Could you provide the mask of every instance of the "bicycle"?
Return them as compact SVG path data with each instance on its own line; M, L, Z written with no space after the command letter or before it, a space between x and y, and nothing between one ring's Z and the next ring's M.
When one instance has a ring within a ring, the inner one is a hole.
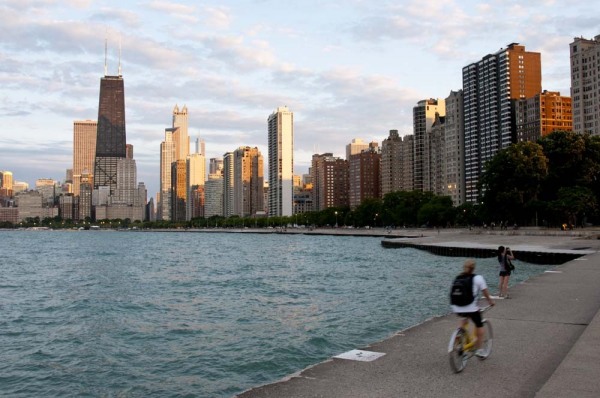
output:
M466 366L468 360L475 354L476 346L475 326L471 320L467 319L465 324L457 328L453 333L450 340L448 348L449 359L451 367L456 374L463 371ZM491 354L493 342L493 331L490 321L484 318L482 320L485 338L480 347L484 352L484 356L478 356L479 360L484 360ZM482 313L489 309L491 305L478 310Z

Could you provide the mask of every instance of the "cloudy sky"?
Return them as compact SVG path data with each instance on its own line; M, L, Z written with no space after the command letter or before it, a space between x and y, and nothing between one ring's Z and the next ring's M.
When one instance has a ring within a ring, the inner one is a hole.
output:
M569 94L569 43L576 37L592 38L600 33L600 3L576 0L563 1L541 0L518 1L422 0L274 1L270 0L172 1L0 0L0 170L12 170L15 180L34 184L37 178L65 179L65 170L72 167L73 120L97 119L99 84L104 71L104 44L108 38L108 73L116 75L120 41L126 98L127 142L133 144L139 180L145 182L152 196L159 188L159 148L175 104L188 106L191 138L205 139L207 157L217 157L242 145L257 146L267 159L266 118L279 106L287 105L295 116L295 174L307 173L312 153L330 152L345 157L345 145L355 138L381 142L392 128L404 135L412 133L412 107L423 98L446 98L451 90L462 89L461 68L516 41L542 55L543 89Z

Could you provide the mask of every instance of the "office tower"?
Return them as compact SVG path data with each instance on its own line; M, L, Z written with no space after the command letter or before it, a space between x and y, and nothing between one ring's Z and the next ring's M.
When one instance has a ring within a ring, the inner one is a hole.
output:
M104 186L109 187L110 195L114 195L117 185L117 161L126 157L126 139L125 116L124 82L120 72L118 76L105 76L101 78L99 100L95 161L93 176L94 189Z
M44 199L41 193L37 191L30 191L28 192L23 192L16 196L16 200L19 211L19 221L25 221L28 219L34 219L38 216L40 220L44 218Z
M78 202L78 197L76 197L72 194L66 194L59 197L58 209L59 215L63 220L73 220L77 221L79 216L77 209L78 205L77 200Z
M188 195L187 193L186 208L186 220L203 216L205 175L206 175L206 164L204 155L198 152L198 145L196 145L196 152L188 156L187 160L187 168L186 172Z
M445 116L445 101L438 99L421 100L413 109L414 163L414 170L413 174L414 182L414 189L421 191L431 191L431 160L430 156L431 132L431 127L435 119L436 112L441 116Z
M381 155L376 141L369 144L369 149L363 151L357 154L351 155L348 163L349 203L351 209L356 209L365 199L372 198L380 198L381 193L380 186L381 179L380 174Z
M188 110L185 105L180 111L177 105L175 105L172 118L174 131L173 132L173 140L175 144L175 160L185 160L189 154L190 142L188 132Z
M600 135L600 86L598 82L600 79L600 47L600 35L596 35L594 39L574 38L574 40L570 45L571 92L572 103L573 131L581 134L587 132L593 135Z
M434 121L431 127L430 138L430 152L429 156L430 162L430 191L437 195L446 195L446 153L445 130L445 116L441 116L436 112Z
M337 157L334 157L332 153L325 153L320 155L315 153L312 157L311 174L313 185L313 196L312 201L314 211L320 211L332 207L344 207L349 206L349 176L348 161Z
M126 144L126 158L129 159L133 159L133 149L134 149L132 144Z
M84 170L81 175L80 179L79 190L79 211L78 220L85 220L92 217L91 211L92 207L93 177L90 173Z
M561 96L559 92L550 92L546 90L526 99L522 99L517 102L516 115L516 123L517 141L530 141L534 142L556 130L568 131L572 131L572 118L571 97Z
M209 162L209 174L221 174L222 176L223 170L223 159L221 158L211 158Z
M160 147L160 195L158 199L157 198L158 204L157 219L167 221L172 219L170 211L171 209L171 194L172 190L171 185L171 165L175 160L175 144L173 140L173 136L174 128L167 128L165 131L165 138Z
M37 179L35 183L35 190L41 194L43 198L44 206L52 207L56 202L56 200L61 189L60 184L56 181L52 179L44 178L40 179Z
M445 102L446 107L445 128L445 145L446 149L445 160L445 164L446 176L445 174L446 190L445 195L450 196L455 207L464 203L465 199L464 164L464 154L463 93L462 89L457 91L451 91Z
M293 142L294 138L293 125L293 112L289 111L287 107L278 107L268 118L268 156L269 160L268 164L269 168L269 216L291 216L293 211L293 187L292 183L293 173Z
M2 171L0 172L0 176L1 182L0 187L12 191L13 187L13 173L9 171Z
M229 217L235 214L234 209L234 184L235 178L234 169L235 165L233 152L228 152L223 155L223 217Z
M172 169L171 172L171 185L172 189L171 202L171 213L172 217L171 220L176 221L186 221L186 208L187 186L187 179L186 172L187 164L186 160L177 160L171 164Z
M205 199L204 214L205 218L209 218L213 216L223 216L223 176L221 172L216 174L209 174L208 179L205 184Z
M73 181L73 169L67 169L66 172L66 176L65 183L72 183Z
M137 172L135 159L129 158L122 158L117 161L117 186L112 203L132 206L136 200L137 190Z
M29 190L29 184L26 182L18 181L14 181L13 184L13 194L16 195L17 193L24 192L28 190Z
M233 213L241 217L245 217L263 213L264 209L263 196L263 187L264 183L263 170L263 157L257 147L252 148L248 146L241 147L234 151L233 156L234 165L233 202Z
M525 51L525 47L514 43L501 50L463 68L464 121L465 139L465 185L467 202L476 203L480 196L477 185L486 163L493 158L498 151L516 141L516 132L515 109L517 100L532 97L541 91L541 57L539 53Z
M364 142L362 139L358 138L354 139L352 139L351 143L346 145L346 160L349 161L351 155L358 154L362 152L364 150L368 150L369 148L369 143Z
M195 153L198 153L205 157L206 156L205 149L205 141L202 139L201 141L197 136L195 143Z

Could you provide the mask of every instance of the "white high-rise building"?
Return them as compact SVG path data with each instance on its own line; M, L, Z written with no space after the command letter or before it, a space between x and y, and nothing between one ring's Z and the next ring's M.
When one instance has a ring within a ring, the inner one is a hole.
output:
M173 111L173 140L175 144L175 160L185 160L190 152L190 142L188 132L188 110L185 105L180 111L177 105L176 105Z
M292 216L293 212L293 145L294 138L293 123L293 114L286 106L277 108L268 118L268 147L269 189L269 216Z
M573 131L581 134L587 132L593 135L600 135L600 85L597 83L600 78L600 41L600 35L596 35L594 39L575 38L573 43L570 43L571 77L571 87Z

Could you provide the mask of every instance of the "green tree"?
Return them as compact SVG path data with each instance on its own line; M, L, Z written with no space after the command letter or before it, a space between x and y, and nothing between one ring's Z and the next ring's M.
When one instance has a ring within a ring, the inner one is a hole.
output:
M530 223L530 208L537 202L542 184L548 173L548 160L543 151L543 147L537 143L527 142L520 142L498 152L494 158L486 164L486 168L481 178L480 187L484 193L482 203L484 216L487 222L502 221L518 222L519 224Z

